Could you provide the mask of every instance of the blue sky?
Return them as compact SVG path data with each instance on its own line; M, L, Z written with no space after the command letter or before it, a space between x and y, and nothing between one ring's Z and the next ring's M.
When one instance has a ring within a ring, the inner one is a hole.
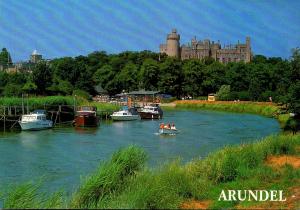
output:
M0 47L6 47L10 52L14 61L27 60L32 51L36 48L46 58L69 56L86 55L91 52L104 50L110 53L117 53L127 50L135 51L148 50L158 52L158 45L166 41L166 34L170 32L172 28L176 28L181 36L181 44L189 42L193 36L202 39L208 38L215 41L219 40L223 44L234 44L239 40L245 43L245 36L251 36L252 50L255 54L262 54L268 56L277 56L289 58L291 48L300 47L300 1L296 0L177 0L71 0L0 0Z

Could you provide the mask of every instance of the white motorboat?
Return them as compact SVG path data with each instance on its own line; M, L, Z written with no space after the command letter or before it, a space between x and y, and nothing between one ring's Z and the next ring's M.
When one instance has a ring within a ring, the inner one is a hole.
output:
M139 114L138 113L136 114L131 112L127 110L120 110L122 111L114 112L111 116L111 118L116 121L126 121L139 120L141 119Z
M43 129L52 128L53 127L53 123L51 120L47 120L46 117L45 111L43 110L37 110L27 115L22 115L22 117L20 121L17 122L20 124L22 130L39 130Z
M162 110L158 104L153 104L145 106L139 111L139 113L142 119L162 119L163 115L163 111Z

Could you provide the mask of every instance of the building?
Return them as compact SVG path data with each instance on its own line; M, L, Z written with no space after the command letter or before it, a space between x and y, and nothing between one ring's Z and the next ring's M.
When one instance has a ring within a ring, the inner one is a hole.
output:
M250 62L252 57L251 50L250 37L246 37L246 43L243 44L238 42L236 45L227 45L222 48L220 42L215 42L208 39L198 41L195 36L191 41L191 42L186 45L180 46L180 36L174 28L171 33L167 35L166 44L160 44L160 53L165 53L169 56L178 58L183 60L192 58L201 59L209 57L222 63L237 62L242 61L246 63Z
M42 60L42 55L37 52L37 50L34 50L30 57L30 62L33 63L37 63Z

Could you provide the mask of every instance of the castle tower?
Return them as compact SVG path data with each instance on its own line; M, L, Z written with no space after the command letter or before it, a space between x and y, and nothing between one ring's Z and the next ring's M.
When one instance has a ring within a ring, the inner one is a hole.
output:
M179 39L180 41L180 35L178 34L177 33L176 29L173 29L171 33L167 35L166 54L173 57L180 58L180 44Z
M42 55L37 52L37 50L34 50L30 57L30 62L35 63L37 63L42 60Z
M250 37L246 37L246 55L245 62L247 63L251 61L251 48L250 41Z

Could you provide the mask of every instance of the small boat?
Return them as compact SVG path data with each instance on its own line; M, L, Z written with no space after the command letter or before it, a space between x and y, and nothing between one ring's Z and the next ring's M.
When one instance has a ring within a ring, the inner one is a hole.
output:
M137 109L133 107L134 108L125 109L115 112L111 115L111 118L115 121L125 121L140 120L141 118L138 112L137 113Z
M162 128L159 129L159 134L172 135L176 135L178 132L178 130L176 129Z
M158 104L152 104L150 105L144 106L139 112L139 113L141 117L141 119L162 119L163 115L163 111L162 110Z
M82 106L76 113L74 123L76 127L97 127L99 124L99 119L97 116L96 111L96 107L88 106Z
M172 126L169 124L165 124L161 123L160 126L159 130L159 134L161 134L174 135L178 133L178 131L173 123Z
M35 111L31 113L26 115L22 115L21 120L17 122L20 124L22 130L39 130L51 128L53 127L53 123L51 120L47 120L46 117L46 111L44 110L35 110Z

